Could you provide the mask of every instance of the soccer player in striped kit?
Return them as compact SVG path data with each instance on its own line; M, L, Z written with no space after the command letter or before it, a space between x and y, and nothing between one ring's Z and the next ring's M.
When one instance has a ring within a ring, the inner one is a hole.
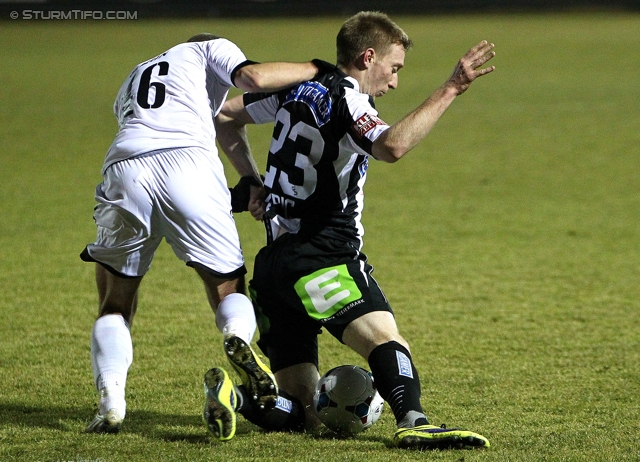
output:
M422 408L420 382L408 344L398 331L391 307L371 273L373 269L362 251L363 228L361 222L363 190L369 160L395 163L424 138L450 105L477 78L493 71L494 67L483 67L494 56L493 45L482 40L460 59L451 76L416 109L391 126L379 117L373 101L398 86L398 72L404 65L405 52L413 45L407 34L383 13L361 12L344 23L337 37L337 66L313 80L275 94L246 94L228 101L222 109L224 114L246 123L275 123L265 176L268 243L257 255L250 290L258 316L260 339L258 344L268 357L280 390L275 409L259 409L246 402L242 388L224 387L226 376L217 367L205 374L210 389L224 389L239 396L240 406L229 406L230 398L225 394L210 404L231 414L238 412L264 428L298 430L312 427L318 422L310 409L315 385L319 377L317 334L322 327L367 360L380 394L389 405L398 421L393 443L400 448L430 448L489 447L489 441L480 434L464 430L431 425Z

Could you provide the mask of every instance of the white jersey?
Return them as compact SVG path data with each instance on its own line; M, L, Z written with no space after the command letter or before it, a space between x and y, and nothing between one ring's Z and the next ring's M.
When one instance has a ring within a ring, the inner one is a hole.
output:
M113 163L157 150L190 147L201 147L217 154L213 119L219 112L233 83L232 77L241 64L249 63L241 50L234 43L222 38L214 40L179 44L158 56L138 65L124 82L114 104L114 112L119 122L119 131L107 153L102 173Z

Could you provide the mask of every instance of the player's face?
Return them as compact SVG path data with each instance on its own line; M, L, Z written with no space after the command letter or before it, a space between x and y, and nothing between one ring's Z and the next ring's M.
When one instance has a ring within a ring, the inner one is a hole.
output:
M397 88L398 84L398 70L404 66L405 51L403 46L399 44L394 44L386 54L382 55L376 55L374 62L370 69L368 94L374 97L379 97L384 95L391 89Z

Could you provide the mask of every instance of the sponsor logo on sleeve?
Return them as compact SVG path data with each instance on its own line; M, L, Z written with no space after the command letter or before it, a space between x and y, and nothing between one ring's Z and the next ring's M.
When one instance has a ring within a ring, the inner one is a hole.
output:
M373 114L365 113L356 120L353 127L355 131L360 137L364 137L367 133L374 129L378 125L387 125L385 122Z

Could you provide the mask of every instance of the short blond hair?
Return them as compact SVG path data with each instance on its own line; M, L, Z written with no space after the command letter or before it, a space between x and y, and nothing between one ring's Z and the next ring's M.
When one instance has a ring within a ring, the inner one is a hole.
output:
M210 33L200 33L191 37L186 41L189 42L200 42L213 40L222 38L218 36Z
M406 51L414 44L403 30L384 13L363 11L358 13L347 20L342 26L337 36L336 42L337 52L337 64L344 66L351 64L368 48L372 48L382 55L386 54L393 44L401 44Z

